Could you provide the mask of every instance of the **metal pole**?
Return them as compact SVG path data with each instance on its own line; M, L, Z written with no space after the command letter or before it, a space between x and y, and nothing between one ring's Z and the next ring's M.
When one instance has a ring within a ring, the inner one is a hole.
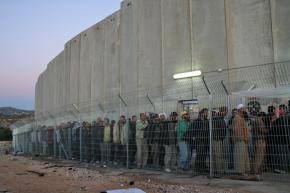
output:
M221 83L224 90L227 95L229 95L229 93L222 79Z
M156 110L155 105L151 99L148 94L146 96L148 100L153 107L154 112L155 114L155 108Z
M79 144L80 142L79 146L80 150L79 149L80 153L79 151L80 157L80 161L82 161L82 124L79 129L80 130L79 135ZM75 105L77 104L72 104L72 105L77 112L78 114L78 120L81 125L80 112L77 106Z
M56 126L55 124L54 131L54 156L56 159L56 143L57 145L56 140Z
M212 157L213 151L213 146L212 148L213 143L212 128L212 102L213 104L212 96L209 89L204 77L203 75L202 79L206 89L209 95L209 101L210 99L209 106L209 142L210 142L209 146L210 166L209 177L212 178L213 176L213 155Z
M72 128L70 128L72 127L68 128L68 145L69 159L72 159L72 135L71 137L72 133Z
M210 91L207 84L205 80L205 77L203 75L202 80L208 93L210 96Z
M82 158L82 126L78 129L80 129L79 136L80 141L79 139L80 143L80 148L79 146L80 150L80 159L81 163L83 159Z
M129 118L128 107L126 107L127 113L127 118L128 120L126 128L127 129L126 136L126 146L127 160L126 159L127 165L128 170L129 168L129 131L130 127Z
M210 170L209 177L212 178L213 176L213 144L212 139L213 141L212 128L212 105L213 101L212 99L212 95L209 95L209 101L210 99L209 108L209 129L210 133L209 131L210 145L209 143L210 147L209 149L210 161Z

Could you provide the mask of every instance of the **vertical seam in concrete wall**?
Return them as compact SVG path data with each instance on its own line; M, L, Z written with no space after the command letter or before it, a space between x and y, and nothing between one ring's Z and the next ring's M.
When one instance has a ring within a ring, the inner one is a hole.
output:
M125 6L124 7L124 3L122 3L122 6L120 12L120 18L119 23L118 34L119 50L118 58L119 62L118 68L119 72L119 92L120 93L117 93L121 95L122 91L121 76L121 34L122 22L123 10ZM119 102L119 116L121 113L121 103L120 99L117 98L117 99Z
M101 55L102 59L103 71L104 72L105 72L105 60L106 44L106 36L105 38L106 30L105 32L106 28L107 25L105 21L102 22L103 25L101 30L102 30L102 36L104 40L103 39L104 50L103 48L103 53ZM103 80L103 87L101 92L103 92L100 95L101 98L99 104L100 102L102 106L103 105L102 103L104 102L105 98L105 77L104 79L105 74L106 73L104 73Z
M164 96L163 92L164 84L163 78L164 74L164 51L163 46L164 38L163 40L164 36L163 33L164 29L163 14L163 0L161 0L160 6L161 12L160 10L161 18L160 16L161 20L161 95L162 99L161 104L161 109L163 113L164 106L163 108L164 104Z
M189 26L190 30L189 28L190 32L189 34L190 36L190 55L191 67L192 72L193 70L193 36L192 32L193 34L192 19L193 15L192 14L192 0L188 0L189 6ZM193 87L194 89L193 85L194 83L194 79L192 76L191 81L191 86L192 94L192 98L194 98L194 92Z
M274 80L274 87L277 88L277 84L276 71L276 66L275 62L276 62L274 43L273 30L273 24L272 9L272 4L271 2L273 1L269 0L268 0L269 6L270 23L271 27L271 34L272 48L272 52L273 64L274 78L273 76Z
M139 31L140 33L140 27L142 19L141 20L142 14L140 14L139 10L141 2L139 1L140 2L136 3L137 1L136 2L135 1L136 5L134 3L133 6L133 15L135 14L134 11L138 13L137 16L137 22L133 20L133 22L136 22L137 27L136 31L137 35L136 48L137 46L137 55L136 59L137 65L136 63L137 73L137 89L136 93L137 99L138 113L139 111L139 93L140 93L139 89L141 88L140 83L140 75L139 71L140 67L140 49L141 51L140 44L140 36ZM143 3L142 6L143 8ZM134 8L135 5L135 10ZM139 3L139 7L138 4Z
M103 99L101 101L103 104L102 105L106 104L106 81L107 79L105 78L106 74L106 66L107 64L106 59L106 55L105 55L107 48L106 34L107 26L111 24L111 22L110 24L108 19L108 23L105 23L103 31L104 33L103 32L104 36L103 35L104 39L104 50L103 57L104 55L103 60L103 66L104 64L103 71L104 76L103 83ZM106 113L105 111L104 113Z
M81 79L80 74L80 70L81 66L80 68L81 60L81 34L79 34L79 47L78 51L79 50L78 54L79 56L78 55L79 60L78 65L78 81L77 86L78 84L77 89L77 91L78 95L77 93L78 108L80 108L80 93L79 95L80 87L80 77Z
M89 66L90 72L89 77L90 75L90 79L88 83L89 83L89 88L88 86L89 90L88 95L89 100L88 101L90 104L91 107L92 103L92 88L91 90L92 86L92 74L91 74L93 67L93 63L90 63ZM88 113L90 118L91 118L91 113L92 112ZM91 110L88 111L90 111L92 110L89 108L87 108Z
M225 43L226 47L226 52L227 56L226 57L227 66L228 70L230 68L229 59L229 53L228 42L229 44L228 39L228 29L227 14L227 0L224 0L224 15L225 27L225 31L226 45ZM227 70L228 87L228 89L231 93L230 88L230 71Z

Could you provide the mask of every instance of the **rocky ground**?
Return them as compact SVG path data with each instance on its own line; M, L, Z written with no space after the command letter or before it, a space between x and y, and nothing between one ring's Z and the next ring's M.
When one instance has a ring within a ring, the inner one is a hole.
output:
M260 185L252 186L248 186L241 183L224 183L220 181L209 180L204 177L195 178L191 178L187 176L177 176L173 174L166 174L158 172L135 170L130 170L102 167L95 164L86 164L69 161L57 161L47 158L17 157L9 155L10 156L0 156L0 193L8 192L15 193L97 193L107 190L127 188L139 188L148 193L245 193L264 192ZM272 190L267 192L273 192Z

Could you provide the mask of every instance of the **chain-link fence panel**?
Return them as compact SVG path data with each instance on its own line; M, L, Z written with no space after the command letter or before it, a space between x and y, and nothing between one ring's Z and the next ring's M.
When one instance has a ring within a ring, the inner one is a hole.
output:
M258 180L262 179L271 180L283 180L289 175L290 165L289 151L290 147L289 89L288 62L233 69L221 70L217 72L205 73L203 77L197 77L180 80L173 84L169 83L162 86L136 90L83 102L70 104L56 108L52 111L38 112L37 122L14 124L13 136L14 152L20 152L45 155L63 159L69 159L108 166L159 170L160 171L182 173L193 175L207 175L211 177L222 177L236 179Z

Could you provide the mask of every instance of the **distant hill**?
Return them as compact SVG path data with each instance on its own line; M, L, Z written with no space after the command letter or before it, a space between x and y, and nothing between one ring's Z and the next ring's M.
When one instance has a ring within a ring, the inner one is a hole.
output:
M0 107L0 114L4 115L5 116L9 116L18 115L31 114L35 112L33 111L23 110L11 107Z
M29 119L33 119L34 115L34 111L23 110L11 107L0 107L0 128L10 128L11 125L19 121Z

